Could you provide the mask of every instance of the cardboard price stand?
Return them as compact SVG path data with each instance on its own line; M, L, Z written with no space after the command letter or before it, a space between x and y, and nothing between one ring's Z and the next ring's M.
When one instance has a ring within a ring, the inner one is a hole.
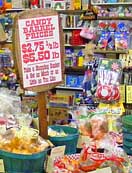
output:
M49 90L62 83L64 76L63 77L64 67L63 61L64 53L64 48L62 30L58 13L55 11L47 9L33 9L31 10L27 10L18 14L15 18L14 25L13 43L14 49L14 59L16 67L20 81L21 86L26 90L37 92L38 100L39 124L40 135L46 139L48 135L47 128L47 122L46 99L46 92Z

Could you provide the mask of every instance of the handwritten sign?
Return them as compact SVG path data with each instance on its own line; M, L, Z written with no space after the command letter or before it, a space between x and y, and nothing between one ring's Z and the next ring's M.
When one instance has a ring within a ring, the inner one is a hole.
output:
M16 23L16 27L18 24L18 32L15 37L20 40L19 41L19 45L17 49L20 53L17 53L18 59L20 60L17 60L18 70L20 74L20 78L22 78L23 88L28 89L35 87L44 86L48 86L51 84L57 84L62 82L63 80L63 53L63 48L62 43L63 35L61 35L60 28L59 17L57 13L58 12L44 10L40 9L35 9L30 11L21 14L18 18Z
M36 18L19 20L19 26L21 49L21 54L22 66L23 74L24 88L41 85L48 84L56 82L60 82L62 79L61 66L61 62L59 36L59 32L58 34L59 29L58 16L50 16L46 17L40 17Z

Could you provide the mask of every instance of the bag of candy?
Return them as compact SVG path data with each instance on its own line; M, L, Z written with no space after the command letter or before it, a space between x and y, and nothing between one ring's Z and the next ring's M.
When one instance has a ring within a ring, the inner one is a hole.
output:
M99 64L98 71L98 76L97 85L96 94L95 94L98 100L102 102L109 103L116 101L118 101L120 98L120 94L119 87L121 76L121 72L122 66L120 60L112 59L101 59Z

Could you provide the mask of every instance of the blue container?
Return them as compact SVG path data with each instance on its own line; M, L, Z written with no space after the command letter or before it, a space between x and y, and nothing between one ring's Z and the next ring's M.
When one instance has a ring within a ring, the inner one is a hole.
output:
M76 152L77 144L79 136L79 134L78 129L72 127L66 126L56 125L52 125L54 126L49 126L49 127L58 132L64 131L67 135L68 136L62 137L50 137L50 136L48 137L51 142L56 146L61 146L65 145L66 147L65 154L75 154Z
M29 155L22 154L18 154L12 153L5 151L0 151L0 158L3 159L5 171L7 173L44 173L44 162L45 162L48 150L48 149L41 152Z

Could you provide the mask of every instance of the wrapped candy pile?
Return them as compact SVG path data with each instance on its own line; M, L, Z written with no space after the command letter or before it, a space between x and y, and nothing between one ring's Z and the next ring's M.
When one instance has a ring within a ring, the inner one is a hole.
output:
M54 165L55 168L53 173L85 173L89 172L91 173L97 169L110 168L111 172L114 173L128 173L130 170L130 165L131 165L127 156L121 148L115 147L114 147L113 151L112 148L108 148L101 152L97 150L96 146L90 146L84 145L84 146L80 154L71 155L62 157L55 160Z
M23 127L19 129L13 129L7 130L5 134L0 135L0 150L8 151L9 152L19 154L32 154L37 153L43 151L49 147L49 143L45 140L40 137L37 130L27 127Z

